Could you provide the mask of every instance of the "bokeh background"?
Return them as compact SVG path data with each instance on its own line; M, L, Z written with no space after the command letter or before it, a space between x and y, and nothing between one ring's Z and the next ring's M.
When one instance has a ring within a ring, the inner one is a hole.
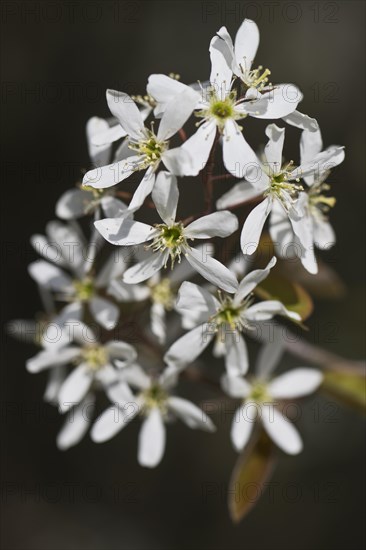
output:
M364 358L364 253L365 219L364 200L365 92L364 3L360 1L312 2L126 1L2 1L2 81L2 219L1 240L3 278L1 312L5 321L15 318L31 318L40 307L36 289L25 268L36 256L28 244L31 233L42 232L47 221L54 216L54 205L59 196L77 180L88 162L84 127L91 115L108 116L104 90L108 87L143 94L148 74L177 72L185 83L206 79L209 73L208 42L222 24L234 35L244 16L257 20L262 38L256 61L270 68L276 82L295 82L306 95L300 109L319 120L326 146L334 143L346 145L346 160L332 176L337 204L331 215L339 241L334 249L323 256L339 274L348 289L338 300L318 299L307 337L342 355L355 359ZM180 425L169 430L167 451L161 467L152 471L139 468L136 459L137 422L109 443L97 447L87 437L79 446L64 453L57 451L54 438L62 422L56 410L41 401L46 377L29 375L24 369L25 359L35 353L35 349L2 336L1 537L3 550L193 550L286 549L310 550L361 549L364 545L365 448L363 420L357 412L333 406L325 397L307 400L299 425L306 447L299 458L281 457L271 488L241 525L233 526L227 513L226 490L236 456L229 441L227 415L222 415L216 437L191 431ZM202 200L200 187L188 181L182 209ZM264 126L251 119L247 124L252 143L262 144ZM298 134L289 132L288 157L297 159ZM183 385L183 395L212 397L211 392L199 393ZM286 366L296 366L296 360L287 356Z

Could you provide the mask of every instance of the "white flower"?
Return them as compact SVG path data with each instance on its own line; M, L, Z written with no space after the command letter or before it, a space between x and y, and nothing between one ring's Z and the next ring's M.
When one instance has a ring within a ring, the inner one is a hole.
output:
M89 171L84 177L83 184L99 189L108 188L124 180L137 171L147 171L135 192L129 206L129 211L136 211L143 203L148 194L152 191L155 181L155 173L161 162L173 173L180 175L185 173L184 168L188 161L188 155L177 155L178 149L169 150L169 139L180 129L191 113L192 107L197 101L198 93L188 87L168 105L160 121L158 130L156 134L153 128L149 129L145 127L139 110L134 102L127 94L111 90L107 90L107 100L110 109L128 135L128 140L124 159L118 162Z
M66 220L76 219L94 212L97 218L99 217L99 209L101 208L105 215L112 218L116 215L122 215L123 211L127 209L126 205L114 196L114 190L99 190L85 187L83 188L75 188L67 190L60 198L56 205L56 215L60 218ZM92 117L88 122L86 126L87 143L92 166L102 166L110 161L111 149L110 145L96 147L92 142L95 136L111 129L106 120L96 117Z
M260 75L260 70L248 71L245 75L246 81L238 89L233 74L237 65L233 60L234 52L229 35L224 26L210 42L211 71L209 86L202 90L202 97L195 107L195 116L201 118L197 132L180 147L181 152L189 152L192 162L190 171L185 174L196 175L206 164L218 130L223 137L223 159L226 169L237 177L242 177L250 163L257 163L256 155L246 141L237 122L249 116L267 119L284 117L294 111L302 96L299 90L294 86L287 84L268 88L265 86L267 71ZM246 57L248 69L251 65L251 55L255 53L259 39L257 25L246 19L238 32L236 48L239 56ZM148 89L156 99L164 105L165 89L169 80L166 76L156 74L149 77ZM258 40L254 34L258 33Z
M193 403L185 399L170 395L169 390L176 380L166 376L164 372L157 378L150 378L140 367L136 366L126 369L126 381L139 391L135 397L131 391L128 399L118 400L98 418L91 431L91 436L94 442L100 443L108 440L114 436L128 424L135 416L140 415L143 419L138 442L138 461L140 465L151 468L158 465L164 455L166 435L165 423L173 418L177 418L184 422L187 426L193 429L200 429L211 432L215 431L215 426L207 415Z
M275 444L288 454L298 454L302 449L303 445L299 433L289 421L276 407L280 400L295 399L312 393L318 388L322 381L322 373L315 369L301 367L280 375L273 379L269 379L269 374L273 369L282 353L282 345L276 342L268 344L261 349L256 368L256 377L250 382L241 377L225 375L222 380L222 386L225 392L232 397L243 399L243 403L237 410L234 416L231 431L232 442L237 451L242 450L247 444L253 431L255 422L260 420L264 428Z
M248 368L248 355L246 345L242 333L255 327L255 323L271 319L276 315L283 315L296 320L301 320L296 313L288 311L281 302L274 300L265 301L253 304L252 293L255 287L269 275L270 269L277 263L274 256L265 269L254 270L245 276L235 290L233 296L219 294L219 299L203 288L189 282L183 283L179 291L176 308L183 316L183 327L191 330L175 342L168 350L164 359L171 368L172 372L182 370L190 363L195 360L216 336L216 342L214 354L219 356L224 355L226 368L229 373L236 374L240 373L244 374Z
M336 242L336 236L328 220L329 209L335 205L335 197L329 197L325 194L331 187L324 181L328 178L331 168L343 162L345 154L342 147L332 146L326 150L334 152L330 161L320 166L318 170L304 177L307 188L299 194L298 200L304 215L297 223L304 228L299 233L305 237L300 241L294 233L285 213L278 203L272 210L269 227L271 236L276 248L276 253L280 256L288 258L291 254L300 257L303 266L312 274L316 274L318 270L314 247L321 249L329 249ZM322 152L322 140L320 130L314 133L304 129L301 136L300 149L301 165L311 161L319 155L323 155L327 151Z
M262 165L253 166L247 174L247 180L240 182L219 199L217 203L217 208L222 209L258 197L265 198L250 213L246 219L241 234L241 248L244 254L253 254L257 248L265 221L276 205L280 207L288 218L295 233L301 243L306 243L308 238L304 226L301 222L304 212L302 203L298 203L298 197L303 188L299 183L300 178L310 177L318 172L322 172L339 158L342 153L342 147L332 147L321 153L316 154L296 168L291 161L282 166L282 152L286 129L277 127L274 123L266 127L266 134L269 139L264 151L265 161Z
M156 337L160 344L165 344L167 336L167 326L166 317L169 312L175 309L176 296L179 288L182 282L190 278L195 274L195 270L184 257L181 262L172 270L162 277L160 272L156 274L144 283L136 285L127 284L120 280L113 280L110 286L110 293L119 301L123 302L150 301L150 327L152 332ZM208 251L201 247L196 248L203 254L208 254Z
M217 212L200 218L185 226L180 222L176 222L176 213L179 194L175 176L162 170L157 177L152 196L158 212L164 223L153 226L127 219L106 219L95 222L95 226L105 239L111 244L123 246L130 246L153 241L148 247L151 251L147 258L128 269L123 276L123 282L130 284L135 284L149 279L162 268L167 266L169 258L173 269L175 263L180 261L182 255L185 256L190 265L206 279L216 285L230 292L234 291L237 285L237 281L234 275L223 265L209 255L190 246L189 241L196 239L208 239L212 237L225 237L233 233L238 227L237 218L229 212Z
M31 243L38 253L53 262L39 260L32 263L28 266L29 273L39 286L54 292L56 300L71 302L70 306L66 306L59 316L78 320L82 318L83 307L87 303L94 319L105 328L110 329L116 325L119 317L119 308L109 300L100 295L101 289L107 289L113 279L119 277L125 267L125 263L121 257L118 262L113 254L95 277L91 272L92 260L95 253L95 246L88 247L79 232L66 225L56 222L50 222L46 228L46 236L40 235L34 235L31 239ZM65 270L71 271L72 276Z
M27 362L27 370L32 373L36 373L46 369L52 368L62 365L74 364L75 367L63 382L59 390L57 398L61 412L65 412L82 401L86 396L94 383L101 385L108 395L112 386L120 382L117 369L112 364L118 360L118 369L131 364L136 358L136 351L131 345L121 341L111 341L104 344L100 344L92 330L83 323L79 322L72 325L72 343L61 347L55 346L41 351Z

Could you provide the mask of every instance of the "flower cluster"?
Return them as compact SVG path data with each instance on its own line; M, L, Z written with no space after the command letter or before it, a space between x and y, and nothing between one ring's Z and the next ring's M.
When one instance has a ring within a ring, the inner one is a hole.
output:
M191 428L212 432L216 429L212 419L197 405L175 394L182 376L198 384L205 380L197 360L202 353L212 353L223 369L216 383L218 392L240 401L232 422L231 441L237 451L246 447L252 435L254 423L259 422L276 445L290 455L302 451L300 434L280 409L284 400L294 400L314 392L322 382L322 372L304 366L273 377L286 346L279 336L263 343L261 327L281 323L301 325L302 316L279 296L263 294L263 284L277 269L278 258L297 257L308 272L317 274L315 248L328 249L336 240L327 216L336 199L327 195L329 171L344 160L343 146L323 147L318 122L296 109L304 96L294 84L275 84L270 70L254 63L260 37L256 23L245 19L233 40L224 26L213 36L209 48L212 69L208 80L186 86L177 75L152 74L148 80L146 94L131 97L122 91L107 90L107 103L113 117L107 120L95 117L87 123L87 141L92 166L79 184L62 195L55 208L59 220L48 223L45 235L34 235L30 242L42 258L30 264L29 273L38 286L46 313L32 325L19 319L11 324L12 333L28 340L31 333L40 351L26 363L29 372L50 371L45 397L68 415L56 443L63 450L79 442L91 426L91 440L100 443L113 437L136 416L142 421L138 444L138 462L150 468L159 464L165 450L166 424L178 418ZM201 188L185 202L179 200L186 190L182 177L202 175L204 205L200 214L181 215L188 203L199 204ZM258 151L250 139L248 118L272 120L264 132L268 140L263 151ZM299 135L299 162L283 159L286 125ZM261 264L258 251L267 217L274 252ZM111 404L96 420L92 414L98 393L104 392ZM255 369L251 368L248 339L260 347ZM214 171L221 145L224 173ZM245 215L242 219L231 211L245 205ZM219 188L231 181L225 193ZM133 193L126 188L128 179Z

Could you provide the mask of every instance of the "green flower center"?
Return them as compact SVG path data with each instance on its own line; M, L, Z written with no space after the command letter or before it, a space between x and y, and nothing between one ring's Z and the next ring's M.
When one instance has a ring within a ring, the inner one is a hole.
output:
M175 296L172 290L171 283L170 279L165 278L155 285L151 285L151 299L153 303L158 304L162 304L166 310L171 310L174 305L174 300Z
M74 280L73 285L75 292L75 298L79 301L86 301L90 300L93 296L95 292L94 282L92 278L88 277L81 280Z
M153 131L146 129L146 138L139 141L135 142L131 140L129 144L129 148L134 151L140 156L141 156L141 160L138 164L138 170L145 169L151 165L154 165L160 162L162 154L168 147L168 141L159 141Z
M98 370L107 364L108 360L108 353L104 346L94 345L92 346L88 346L82 349L81 358L82 362L86 362L89 368L94 371Z
M226 330L241 332L244 327L249 328L249 325L247 324L243 315L244 311L250 306L253 300L252 295L247 296L243 302L239 305L234 305L231 297L227 296L223 296L219 292L220 307L214 315L210 318L209 322L215 324L215 331L218 332L218 338L224 339Z
M189 246L184 234L184 227L182 223L177 223L170 226L163 224L158 224L154 227L159 230L159 235L155 237L151 245L148 246L155 252L164 252L168 250L172 265L172 269L177 258L179 264L181 260L181 256Z
M246 401L253 401L259 404L263 403L267 403L273 401L273 400L268 391L268 385L260 381L256 381L253 385L250 394L246 399Z
M153 384L147 389L140 394L143 400L143 408L142 413L145 414L149 413L153 408L158 408L165 415L167 411L167 405L168 393L157 383Z

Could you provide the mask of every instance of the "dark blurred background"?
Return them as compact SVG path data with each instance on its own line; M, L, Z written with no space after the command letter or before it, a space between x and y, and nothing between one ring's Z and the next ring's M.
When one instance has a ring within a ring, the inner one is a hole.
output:
M244 17L254 18L260 27L261 41L256 61L271 69L274 82L295 82L306 95L299 109L320 121L325 145L345 144L346 160L332 175L337 204L331 215L339 241L334 249L323 256L342 277L348 292L336 300L317 300L307 337L348 358L364 358L364 238L365 55L364 42L365 6L363 1L297 2L89 1L3 1L1 6L2 78L2 217L1 244L3 277L1 311L5 321L15 318L31 318L40 307L37 291L25 268L36 256L28 245L31 233L42 232L47 221L54 216L54 204L63 191L72 186L88 163L84 128L91 115L108 116L104 89L110 88L143 94L148 74L177 72L185 83L206 79L209 74L208 44L215 31L225 24L233 36ZM282 456L270 488L247 518L238 526L233 526L227 513L226 490L236 456L229 441L227 414L222 417L216 437L191 431L181 425L169 429L166 455L160 468L151 471L139 467L136 458L137 422L107 444L96 446L87 437L80 445L64 453L57 450L54 439L62 421L56 410L41 401L46 377L27 374L24 361L37 350L4 337L2 347L1 534L3 550L138 550L255 549L308 550L361 549L364 545L365 446L363 420L357 412L337 407L333 410L327 398L308 399L299 426L306 448L299 458ZM262 144L265 124L252 119L246 123L251 144ZM201 190L188 181L182 209L190 210L193 201L201 201ZM288 157L298 160L298 133L289 131ZM181 392L196 399L202 396L185 385ZM287 357L286 366L300 365L295 359Z

